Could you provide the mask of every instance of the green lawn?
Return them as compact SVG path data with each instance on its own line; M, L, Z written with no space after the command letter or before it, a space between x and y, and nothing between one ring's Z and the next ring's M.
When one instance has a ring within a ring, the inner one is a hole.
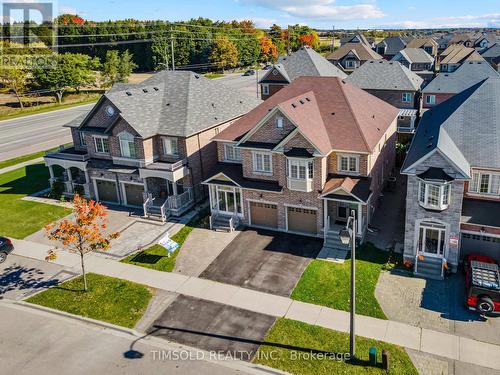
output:
M143 285L124 280L90 273L87 274L88 292L83 292L83 277L81 276L28 298L27 302L40 305L78 315L126 327L133 328L144 313L152 296L149 290Z
M44 226L69 214L71 210L56 206L20 200L25 196L39 191L49 187L49 174L47 168L42 164L34 164L6 173L0 175L0 218L0 235L21 239L43 228Z
M205 76L205 77L209 79L214 79L219 78L224 76L224 74L220 73L207 73L203 75Z
M188 236L194 228L202 226L205 220L205 218L198 220L194 220L185 225L182 229L170 238L181 246L168 258L166 249L160 245L156 244L146 249L122 259L121 262L132 264L164 272L172 272L175 266L176 257L181 249L183 244Z
M305 302L321 305L340 310L349 311L350 305L350 272L351 262L348 258L344 264L340 264L319 260L313 260L306 269L292 293L291 298ZM382 268L388 261L389 253L379 250L369 242L357 248L356 271L356 313L383 319L387 319L374 295L376 285Z
M0 162L0 169L2 169L8 167L25 162L31 160L39 158L44 156L46 152L51 151L55 151L59 148L58 147L53 149L38 152L10 159ZM71 143L64 145L70 147Z
M351 363L329 358L316 359L306 358L313 353L349 353L349 335L320 327L296 321L284 319L278 319L265 338L266 344L260 346L258 353L255 357L254 362L295 374L307 375L326 374L394 374L417 375L418 373L404 349L400 347L375 340L360 337L356 338L356 360ZM378 367L369 366L368 357L368 349L375 346L378 350ZM389 371L381 369L381 353L383 349L388 350L390 355L390 366Z

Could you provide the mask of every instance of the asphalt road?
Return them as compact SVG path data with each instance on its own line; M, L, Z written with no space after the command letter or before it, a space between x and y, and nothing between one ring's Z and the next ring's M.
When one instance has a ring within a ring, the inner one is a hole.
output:
M70 130L62 126L91 109L93 105L85 105L77 107L14 119L10 120L0 121L0 161L56 147L63 144L71 142ZM221 82L229 86L237 89L251 96L257 96L257 79L257 75L244 77L240 74L231 74L217 79ZM259 71L258 76L261 77L263 72Z
M173 360L168 358L179 345L166 343L156 344L148 340L140 340L134 344L136 337L124 332L112 330L54 314L0 302L0 359L1 367L0 374L71 374L76 375L83 374L174 374L193 375L198 374L219 375L270 373L250 366L227 365L201 360ZM182 349L176 352L183 357L191 354L191 358L202 358L200 353ZM131 344L133 350L143 354L142 358L129 359Z

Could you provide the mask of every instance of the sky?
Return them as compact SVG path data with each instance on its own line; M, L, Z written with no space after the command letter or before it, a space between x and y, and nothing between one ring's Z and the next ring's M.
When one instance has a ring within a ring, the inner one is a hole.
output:
M419 28L442 27L500 27L500 0L335 0L175 0L145 0L140 2L136 0L58 0L59 12L77 14L84 18L99 21L132 18L143 20L153 20L157 19L175 21L187 20L191 18L204 17L216 20L235 20L252 19L258 27L267 27L274 23L284 26L291 24L305 24L315 28L330 29L334 26L338 29L345 28L351 29L360 28Z

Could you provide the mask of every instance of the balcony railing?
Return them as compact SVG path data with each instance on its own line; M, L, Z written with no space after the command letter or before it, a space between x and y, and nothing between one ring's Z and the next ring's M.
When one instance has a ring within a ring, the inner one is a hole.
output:
M192 188L186 188L186 192L185 190L182 194L177 195L173 195L168 198L168 208L171 210L181 210L186 207L190 205L193 201L193 192Z
M73 147L60 146L57 151L47 151L45 154L46 157L76 161L83 162L89 160L90 156L87 152L78 151Z
M311 192L313 189L313 180L311 179L296 179L288 177L287 180L287 186L289 190L293 190L307 192Z

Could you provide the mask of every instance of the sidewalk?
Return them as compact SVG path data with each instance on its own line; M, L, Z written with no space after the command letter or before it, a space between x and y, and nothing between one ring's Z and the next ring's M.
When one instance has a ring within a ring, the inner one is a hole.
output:
M125 279L152 287L201 299L216 302L259 313L296 320L342 332L349 332L349 313L347 312L293 300L289 298L274 295L194 277L179 274L156 271L107 259L91 253L86 259L86 269L90 272ZM403 347L447 358L481 366L500 370L500 346L490 344L458 336L416 327L402 323L357 315L356 320L357 335L399 345ZM43 260L47 249L36 243L29 245L28 241L16 241L14 245L22 245L20 249L16 247L15 254ZM80 269L78 255L61 252L55 263Z

